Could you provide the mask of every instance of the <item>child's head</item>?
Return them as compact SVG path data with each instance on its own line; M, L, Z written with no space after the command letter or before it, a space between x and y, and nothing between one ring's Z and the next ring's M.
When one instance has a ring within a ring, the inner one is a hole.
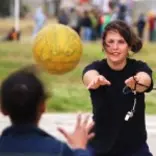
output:
M41 81L38 77L34 66L30 66L30 67L23 68L9 75L2 83L0 92L1 102L1 107L3 114L8 115L9 115L10 118L13 124L30 124L35 123L36 125L39 120L41 115L45 110L45 101L47 97L44 87L44 86Z

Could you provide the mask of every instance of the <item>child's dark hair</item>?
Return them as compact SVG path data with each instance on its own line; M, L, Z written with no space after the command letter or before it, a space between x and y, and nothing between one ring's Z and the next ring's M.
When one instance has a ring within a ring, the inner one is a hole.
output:
M9 75L2 83L0 92L1 102L1 109L5 111L10 117L11 121L15 124L23 124L32 123L36 121L38 117L38 107L41 102L44 102L47 97L47 95L45 91L44 86L41 81L37 75L37 71L35 66L30 66L21 69Z
M142 42L140 38L137 36L136 35L130 27L131 26L128 26L124 21L118 20L117 20L110 22L105 28L104 33L103 31L102 42L103 46L107 45L105 43L105 39L108 32L109 31L114 31L119 32L120 35L124 38L127 43L130 48L131 46L131 51L135 53L141 50L142 46Z

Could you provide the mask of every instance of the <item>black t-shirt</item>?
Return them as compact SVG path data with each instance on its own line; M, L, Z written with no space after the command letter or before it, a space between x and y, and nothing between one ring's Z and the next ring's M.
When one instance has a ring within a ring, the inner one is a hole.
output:
M102 59L104 60L96 61L85 67L83 71L83 75L88 71L93 69L98 71L100 75L102 75L111 82L111 86L101 86L97 89L94 90L92 89L89 90L93 109L93 119L95 122L95 126L93 130L96 134L95 139L91 140L90 144L96 151L96 152L105 154L112 153L127 153L130 151L132 152L138 149L147 139L145 123L145 97L144 93L137 93L137 99L136 110L133 117L128 121L124 120L126 113L131 110L133 106L134 94L131 92L127 94L123 94L123 89L125 86L125 80L132 76L136 75L136 73L142 71L147 73L152 77L152 71L147 64L141 61L136 60L132 59L127 59L127 63L123 70L117 71L111 69L108 65L106 59ZM152 91L153 86L153 80L150 87L146 92Z

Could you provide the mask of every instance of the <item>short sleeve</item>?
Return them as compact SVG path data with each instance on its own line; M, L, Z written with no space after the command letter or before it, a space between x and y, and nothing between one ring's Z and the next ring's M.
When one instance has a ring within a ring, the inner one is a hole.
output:
M99 61L95 61L85 67L83 70L82 75L83 78L84 74L90 70L95 70L100 73L101 62Z
M148 74L151 78L151 83L150 87L146 90L146 92L150 92L153 88L153 80L152 73L153 73L151 68L147 65L148 64L142 61L137 61L137 72L136 70L137 74L139 72L144 72Z

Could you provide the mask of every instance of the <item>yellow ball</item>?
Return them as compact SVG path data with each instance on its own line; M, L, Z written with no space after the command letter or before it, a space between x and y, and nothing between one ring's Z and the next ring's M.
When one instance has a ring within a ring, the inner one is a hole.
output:
M80 38L76 31L69 27L61 24L53 24L47 26L40 30L40 31L35 38L33 45L33 53L35 60L43 69L47 71L51 74L63 74L73 70L78 64L80 60L83 51L81 39Z

